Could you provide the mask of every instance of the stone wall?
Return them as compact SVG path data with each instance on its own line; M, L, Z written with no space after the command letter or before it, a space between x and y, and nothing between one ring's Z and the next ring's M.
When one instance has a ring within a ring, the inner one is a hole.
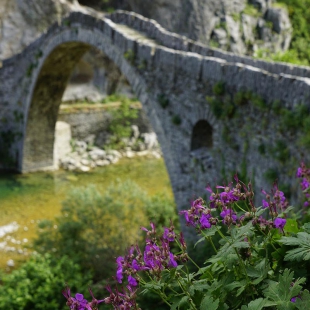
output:
M124 24L137 30L146 33L151 38L152 38L162 45L169 48L181 51L197 53L203 56L213 57L225 60L232 63L239 63L259 68L260 69L265 70L271 73L292 75L302 77L310 77L310 71L309 67L303 66L298 66L290 64L254 59L251 57L241 56L215 48L210 47L195 41L168 31L156 22L148 19L138 14L132 12L130 13L123 11L118 11L110 15L110 18L116 23Z

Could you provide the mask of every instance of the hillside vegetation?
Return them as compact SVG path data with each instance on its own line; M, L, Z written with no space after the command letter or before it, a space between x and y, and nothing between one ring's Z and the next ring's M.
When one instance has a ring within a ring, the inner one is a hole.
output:
M281 0L276 3L276 5L286 5L288 10L290 19L293 27L293 35L290 47L288 51L284 53L280 54L273 55L272 58L273 60L280 61L289 62L302 65L310 65L310 0Z

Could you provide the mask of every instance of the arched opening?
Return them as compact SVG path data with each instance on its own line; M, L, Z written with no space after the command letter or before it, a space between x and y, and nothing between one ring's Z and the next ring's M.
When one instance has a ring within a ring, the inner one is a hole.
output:
M32 97L28 112L28 116L24 146L22 164L22 172L27 172L37 170L50 169L54 169L53 155L55 126L57 119L59 106L68 80L73 69L77 62L90 47L86 44L78 42L70 42L61 45L54 49L44 63L38 76Z
M192 134L191 145L191 151L193 151L197 150L201 148L211 148L213 145L213 130L211 125L210 125L208 121L204 120L199 120L195 125L193 128Z

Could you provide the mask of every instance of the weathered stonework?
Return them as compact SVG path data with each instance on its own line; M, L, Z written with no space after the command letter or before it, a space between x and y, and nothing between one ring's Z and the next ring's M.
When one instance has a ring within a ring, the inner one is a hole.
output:
M310 68L291 66L279 63L269 63L235 55L210 48L164 30L157 23L132 13L118 12L102 19L80 13L73 13L60 24L55 24L44 35L18 55L5 61L0 71L0 141L1 167L14 169L23 172L50 168L53 163L53 149L55 124L62 95L73 66L90 46L95 47L112 60L127 79L142 105L159 140L173 189L178 209L187 206L190 200L202 194L207 183L214 184L235 171L245 170L259 188L265 185L264 172L272 166L278 169L280 178L288 173L292 176L297 161L303 159L309 162L308 151L295 140L302 134L296 130L291 132L278 130L282 120L271 106L276 100L282 109L293 110L302 102L309 108L310 80ZM220 107L244 92L250 92L267 103L263 109L252 99L236 108L236 113L217 118L213 108L215 99ZM286 141L289 156L285 159L285 164L275 156L256 152L261 141L272 148L280 138ZM207 135L208 142L203 143L197 137L198 132L205 134L212 127L212 133ZM290 178L285 180L292 188L296 182ZM200 129L201 121L206 121L206 130ZM195 128L195 142L192 142L192 133ZM219 92L219 83L225 86Z

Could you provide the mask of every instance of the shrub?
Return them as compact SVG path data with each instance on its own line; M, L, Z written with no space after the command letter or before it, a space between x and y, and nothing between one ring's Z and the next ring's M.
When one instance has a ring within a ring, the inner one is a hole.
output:
M131 127L133 120L137 119L138 115L138 109L132 108L130 104L130 100L124 99L118 109L111 110L111 114L112 118L110 123L108 127L109 134L111 135L108 143L104 146L105 148L120 149L125 146L124 138L129 138L132 132Z
M172 122L173 124L178 126L179 125L180 125L182 121L179 115L174 115L172 118Z
M85 270L82 274L80 267L71 261L69 257L64 256L58 260L53 260L49 254L43 255L36 254L32 257L18 269L9 274L0 274L0 309L21 310L45 310L66 309L63 301L63 297L60 293L60 289L66 281L74 291L78 288L83 292L86 291L88 285L90 284L91 274Z
M213 93L218 96L221 96L225 94L225 84L223 82L220 82L216 83L213 87Z
M39 236L34 243L35 249L42 253L50 252L56 258L60 258L66 255L81 266L82 270L90 270L95 272L95 282L111 276L111 271L115 265L114 258L125 250L130 244L134 244L141 239L139 232L139 227L148 221L152 220L159 225L165 225L172 220L177 225L177 217L173 202L164 195L156 195L150 198L138 185L131 181L113 184L102 194L93 186L74 189L69 193L63 204L61 215L55 222L49 221L42 221L39 225L40 231ZM105 267L101 268L103 260ZM55 223L58 228L54 229Z

